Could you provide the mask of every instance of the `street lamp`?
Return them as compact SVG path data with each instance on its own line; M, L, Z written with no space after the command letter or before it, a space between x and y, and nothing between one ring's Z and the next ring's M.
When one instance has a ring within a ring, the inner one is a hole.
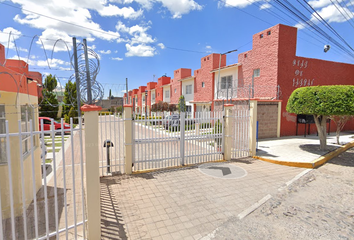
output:
M219 63L218 78L217 88L219 88L220 80L220 75L221 61L222 55L225 55L230 53L235 52L238 50L236 49L234 50L232 50L224 53L220 53ZM228 101L228 87L229 89L228 83L226 83L227 87L227 103ZM217 97L218 99L218 95L219 89L217 89ZM224 109L224 106L223 107Z

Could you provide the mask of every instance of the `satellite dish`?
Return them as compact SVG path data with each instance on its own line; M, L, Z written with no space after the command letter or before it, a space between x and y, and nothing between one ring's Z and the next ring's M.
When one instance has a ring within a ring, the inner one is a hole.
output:
M324 45L324 51L325 53L330 50L330 45Z

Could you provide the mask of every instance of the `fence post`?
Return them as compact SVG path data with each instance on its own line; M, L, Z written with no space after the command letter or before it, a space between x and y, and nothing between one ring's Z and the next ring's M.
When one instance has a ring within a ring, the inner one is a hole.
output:
M281 118L282 108L281 110L282 106L282 102L280 100L278 103L278 112L277 127L277 135L278 139L280 137L281 123Z
M98 113L102 108L98 106L92 105L85 105L80 108L85 114L85 149L86 165L85 163L86 177L87 206L88 234L88 239L101 239L101 225L100 202L100 187L99 164L99 160L98 129Z
M184 166L185 164L185 148L184 150L185 144L185 114L186 114L185 112L181 112L180 115L180 149L181 165Z
M231 155L232 141L232 137L231 132L232 134L233 120L233 112L232 110L234 105L232 104L225 104L224 107L225 112L224 131L225 132L224 139L224 160L229 161L231 160Z
M125 173L128 174L132 174L133 153L133 130L132 111L132 105L124 105L124 118L123 116L124 122L124 141L125 145L124 149L125 153Z
M257 133L257 100L250 100L250 138L249 136L250 154L251 156L255 156L256 154Z

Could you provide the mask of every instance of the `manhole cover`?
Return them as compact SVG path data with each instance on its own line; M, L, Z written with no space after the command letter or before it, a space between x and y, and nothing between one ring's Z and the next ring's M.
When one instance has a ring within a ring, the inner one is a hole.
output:
M207 163L199 166L199 170L203 173L210 176L218 178L228 179L232 179L241 178L247 175L247 171L240 167L236 166L232 164L224 163Z

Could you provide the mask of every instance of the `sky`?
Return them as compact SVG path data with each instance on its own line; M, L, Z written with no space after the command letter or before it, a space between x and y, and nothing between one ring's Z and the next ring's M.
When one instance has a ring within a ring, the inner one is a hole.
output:
M64 0L14 0L8 1L0 0L0 42L7 49L6 58L26 60L29 64L29 70L41 72L44 76L50 74L55 75L63 87L74 72L69 57L72 53L72 37L76 37L78 42L87 39L88 46L98 54L100 70L96 79L102 84L106 98L110 89L113 96L121 96L125 88L125 79L128 78L128 89L146 86L146 82L155 81L164 74L173 78L173 71L180 68L191 68L192 72L200 67L200 59L211 53L222 53L236 49L238 51L227 55L227 64L237 63L238 54L252 49L252 35L280 23L298 27L297 56L313 58L354 64L354 58L332 43L329 38L340 41L347 49L354 45L353 31L354 27L354 4L347 0L310 0L306 1L335 31L331 32L316 19L316 14L301 8L305 1L288 0L312 21L313 26L326 29L327 37L322 37L315 34L313 29L285 10L276 1L262 0ZM326 54L323 50L325 44L330 44L331 48ZM338 40L340 36L344 41Z

